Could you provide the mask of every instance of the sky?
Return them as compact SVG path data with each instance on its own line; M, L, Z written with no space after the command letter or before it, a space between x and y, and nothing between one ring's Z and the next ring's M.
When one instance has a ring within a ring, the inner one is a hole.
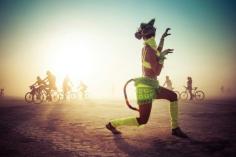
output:
M167 0L132 0L128 1L124 0L88 0L84 1L76 0L43 0L39 1L29 0L1 0L0 6L0 88L5 88L6 95L19 96L24 96L24 93L28 91L28 87L35 82L37 76L44 78L47 70L52 71L57 77L57 83L60 88L63 78L68 74L76 87L81 79L88 85L88 93L91 97L98 98L123 98L122 88L125 82L129 79L141 76L141 50L143 46L143 41L135 39L134 35L141 22L148 22L152 17L156 19L155 25L157 29L156 36L156 41L159 42L160 37L167 27L171 27L171 36L166 38L164 48L174 48L174 53L168 56L161 74L158 79L162 85L166 75L170 76L175 89L182 91L189 75L193 78L193 85L204 91L207 96L215 96L219 94L220 88L223 84L226 89L230 88L232 93L236 93L236 87L235 82L236 78L235 47L236 36L235 38L236 15L234 9L236 5L234 1L227 0L223 1L217 0L177 0L173 1ZM134 88L130 86L129 90L131 94Z

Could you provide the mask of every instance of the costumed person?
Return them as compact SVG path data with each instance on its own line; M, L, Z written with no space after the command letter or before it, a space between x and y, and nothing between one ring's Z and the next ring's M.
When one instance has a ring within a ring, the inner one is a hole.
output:
M191 77L187 77L187 89L189 92L190 96L190 100L193 100L193 96L192 91L193 87L192 89L192 78Z
M166 55L173 52L173 49L167 49L162 51L164 43L164 38L169 35L171 35L167 32L171 29L167 28L164 34L162 36L158 47L155 40L156 29L154 26L155 19L153 19L147 23L141 23L140 27L136 33L135 32L135 37L140 40L140 39L144 39L144 46L142 50L142 67L143 77L132 79L127 82L124 87L124 92L126 100L126 104L132 109L139 111L139 117L130 117L111 120L105 127L114 134L118 134L122 133L117 129L120 126L138 126L146 124L148 122L152 106L153 99L166 99L170 101L169 109L170 111L170 118L172 131L172 135L183 138L187 138L187 135L180 129L178 121L178 108L177 95L172 91L160 86L157 78L160 74L164 61ZM136 87L136 91L137 101L139 107L138 109L130 105L127 98L126 89L127 83L134 81Z
M169 77L170 76L166 76L166 79L163 85L163 88L166 84L166 88L170 90L173 90L172 83Z

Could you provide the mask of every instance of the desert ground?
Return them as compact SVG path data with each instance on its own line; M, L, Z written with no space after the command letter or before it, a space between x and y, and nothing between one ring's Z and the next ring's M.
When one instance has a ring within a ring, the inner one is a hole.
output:
M168 102L163 100L154 101L150 120L147 125L139 127L121 127L122 135L112 135L109 131L105 129L105 125L110 119L129 116L135 116L138 112L129 110L124 101L92 100L84 100L72 101L61 103L51 103L35 104L25 103L23 99L9 98L0 99L0 157L81 157L85 156L110 157L204 157L212 156L210 157L233 157L236 153L236 100L208 100L200 102L180 102L180 121L182 129L189 135L190 139L181 139L172 136L170 130Z

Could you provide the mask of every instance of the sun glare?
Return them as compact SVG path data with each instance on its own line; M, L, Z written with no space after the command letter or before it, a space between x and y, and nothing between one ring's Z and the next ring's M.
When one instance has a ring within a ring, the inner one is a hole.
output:
M56 75L57 76L57 80L62 81L66 75L70 75L69 76L73 82L77 82L84 79L88 78L92 68L89 63L89 61L91 57L91 45L89 45L91 42L87 36L88 35L81 34L77 34L73 32L69 32L71 33L64 35L59 34L57 38L53 38L56 40L51 41L49 50L51 55L49 56L51 61L52 61L50 66L53 71Z

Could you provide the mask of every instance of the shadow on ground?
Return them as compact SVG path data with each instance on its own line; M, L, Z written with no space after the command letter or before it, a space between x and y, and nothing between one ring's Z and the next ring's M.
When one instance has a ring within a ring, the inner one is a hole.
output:
M131 144L124 138L122 136L114 136L114 141L118 148L129 156L142 157L158 156L163 157L178 157L201 156L202 157L207 156L205 157L212 156L222 156L233 157L234 155L234 149L231 141L224 139L217 139L197 140L192 138L186 139L178 139L174 138L168 139L155 139L152 141L147 141L145 142L150 142L150 147L143 149L137 146Z

